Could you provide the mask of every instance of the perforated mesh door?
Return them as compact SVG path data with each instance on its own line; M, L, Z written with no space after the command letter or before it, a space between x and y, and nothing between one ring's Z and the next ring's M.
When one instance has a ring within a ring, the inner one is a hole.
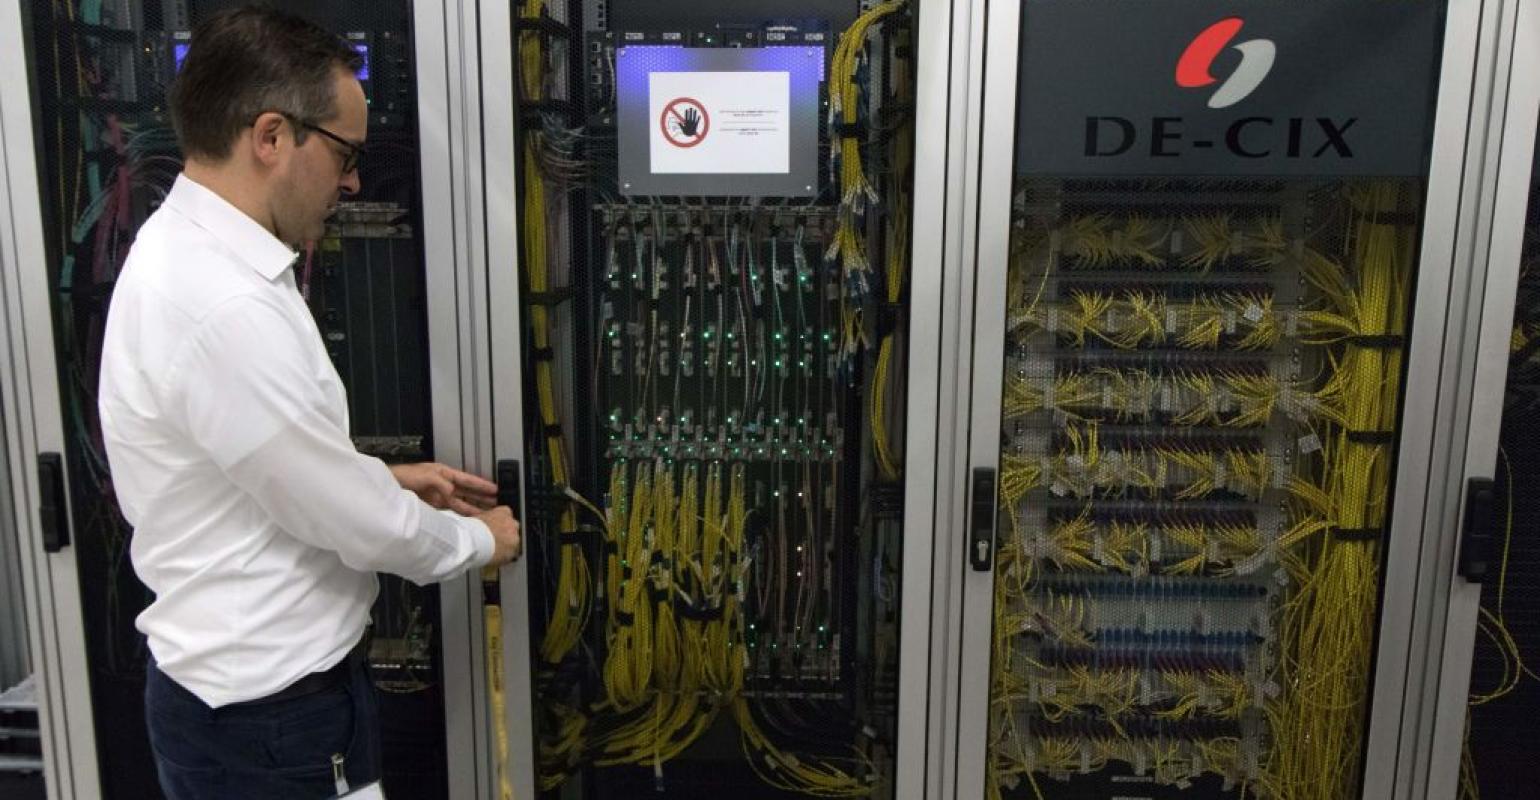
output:
M987 794L1007 798L1204 797L1351 798L1359 795L1384 559L1390 548L1390 502L1430 143L1416 118L1430 121L1438 33L1431 3L1393 23L1394 43L1346 20L1380 12L1362 3L1234 9L1197 1L1139 6L1040 0L1023 4L1006 315L998 561L995 574ZM1341 66L1346 48L1319 44L1325 32L1383 43L1379 58ZM1371 101L1353 95L1379 70L1400 71L1403 91ZM1343 95L1310 91L1313 69L1337 70Z
M101 441L95 398L101 336L114 281L138 228L165 196L181 167L164 99L192 25L235 2L32 2L26 4L47 265L54 311L73 500L72 521L82 593L99 764L106 797L145 799L160 795L142 717L146 648L132 621L152 598L133 574L126 554L132 534L117 507ZM327 234L296 270L328 349L348 390L352 432L360 450L394 461L431 459L425 294L411 7L408 1L272 4L309 17L367 51L371 151L361 164L362 194L343 203ZM375 609L374 677L386 694L382 704L387 789L394 795L431 798L446 794L443 705L439 684L438 593L385 575Z
M789 0L723 5L615 1L610 3L520 4L513 36L519 44L521 261L527 327L523 363L531 505L528 518L539 781L552 797L700 796L727 791L754 797L893 796L906 367L906 324L915 12L911 3L868 4ZM752 157L691 159L723 136ZM744 88L722 100L723 74L743 87L785 84L786 95ZM809 162L817 166L811 182L785 180ZM686 86L655 98L652 85Z

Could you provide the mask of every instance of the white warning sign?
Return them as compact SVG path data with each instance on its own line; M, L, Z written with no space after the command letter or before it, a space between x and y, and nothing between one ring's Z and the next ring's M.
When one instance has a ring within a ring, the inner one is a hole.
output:
M652 72L648 74L649 116L652 123L649 139L650 171L654 174L787 174L790 170L790 81L788 72Z

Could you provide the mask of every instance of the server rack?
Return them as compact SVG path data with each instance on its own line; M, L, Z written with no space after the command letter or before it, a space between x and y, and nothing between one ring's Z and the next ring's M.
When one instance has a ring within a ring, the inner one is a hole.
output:
M942 247L947 171L949 40L958 31L959 9L943 2L856 3L818 1L717 6L639 2L526 3L482 10L479 49L487 206L494 446L499 474L521 475L530 557L489 587L506 697L493 703L508 719L509 753L485 753L486 773L519 796L594 797L734 791L747 796L918 796L925 777L929 620L932 575L930 470L941 363L928 335L941 315ZM741 149L694 157L735 136Z
M5 16L3 29L13 75L4 98L8 182L5 272L8 368L4 371L10 463L29 465L12 476L20 510L18 532L41 698L46 777L53 797L154 797L158 792L142 724L144 646L131 621L149 599L128 568L125 545L132 533L117 514L95 429L94 355L116 271L139 224L155 207L180 168L164 95L196 22L229 2L17 3ZM444 243L462 223L446 198L454 185L447 86L452 65L442 5L403 3L285 4L345 37L368 65L360 74L370 105L371 158L362 168L363 192L348 200L296 272L349 393L353 435L361 451L392 461L462 460L466 421L453 401L466 383L456 357L459 317L452 287L462 263ZM472 716L451 711L470 701L469 668L456 648L469 608L458 600L465 583L420 589L387 575L374 614L377 633L369 660L382 700L387 785L407 796L442 797L452 794L449 749L485 736Z
M1440 654L1425 635L1449 594L1435 589L1455 568L1444 486L1457 479L1441 449L1470 421L1470 409L1449 401L1466 336L1462 301L1480 296L1484 271L1464 250L1475 213L1468 150L1484 141L1497 17L1475 4L1444 3L1378 4L1041 3L991 4L987 10L978 237L972 323L971 404L955 435L967 443L952 524L968 547L955 652L961 663L955 797L1421 797L1433 707L1421 668Z

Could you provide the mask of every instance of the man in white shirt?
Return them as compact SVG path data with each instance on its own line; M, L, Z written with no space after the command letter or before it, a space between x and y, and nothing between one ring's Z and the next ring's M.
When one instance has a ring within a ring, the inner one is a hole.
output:
M137 620L153 654L145 693L148 728L162 787L171 798L322 798L335 793L334 769L356 787L379 778L378 714L362 656L379 570L425 584L517 558L521 534L507 507L494 507L495 485L438 463L389 468L351 445L345 393L294 280L295 249L318 239L340 195L360 190L357 164L367 130L367 108L353 51L337 37L305 21L269 10L245 9L213 16L197 29L169 100L186 166L163 205L144 223L117 282L106 328L99 393L102 426L118 501L135 530L131 550L134 568L156 598Z

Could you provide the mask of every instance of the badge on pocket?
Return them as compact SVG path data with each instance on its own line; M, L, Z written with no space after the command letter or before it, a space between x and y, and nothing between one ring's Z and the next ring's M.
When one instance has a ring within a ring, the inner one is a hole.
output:
M334 754L331 759L332 763L335 788L337 793L332 800L385 800L385 795L380 781L374 781L355 789L350 789L344 770L344 757L340 754Z

